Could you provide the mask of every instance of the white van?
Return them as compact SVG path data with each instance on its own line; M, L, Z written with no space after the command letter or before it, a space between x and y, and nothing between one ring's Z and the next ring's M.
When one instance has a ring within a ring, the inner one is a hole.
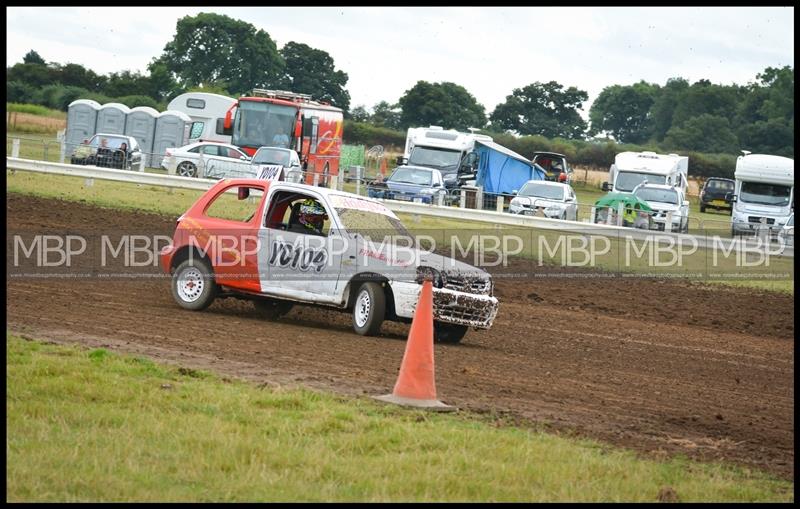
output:
M735 189L732 197L733 205L731 231L733 235L752 232L765 227L772 232L777 232L786 225L793 211L794 159L779 156L759 154L746 154L737 158L735 174Z
M173 110L183 112L193 120L190 128L189 143L208 141L231 144L231 135L216 134L216 127L219 119L223 119L232 106L238 103L236 99L218 94L199 92L190 92L179 95L168 104L168 110Z
M615 163L611 165L609 172L609 181L603 184L603 190L624 193L632 193L635 187L645 181L650 184L673 186L681 190L685 197L688 186L688 157L675 154L664 155L648 151L643 152L622 152L616 155Z

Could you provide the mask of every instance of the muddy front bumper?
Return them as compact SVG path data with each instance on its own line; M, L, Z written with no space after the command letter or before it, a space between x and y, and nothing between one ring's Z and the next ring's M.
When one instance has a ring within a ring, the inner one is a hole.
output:
M499 304L497 298L487 295L483 295L451 290L444 288L433 288L433 308L434 320L440 322L467 326L479 329L490 329L497 314ZM417 304L422 286L416 283L392 282L391 286L395 303L395 311L398 317L412 318Z

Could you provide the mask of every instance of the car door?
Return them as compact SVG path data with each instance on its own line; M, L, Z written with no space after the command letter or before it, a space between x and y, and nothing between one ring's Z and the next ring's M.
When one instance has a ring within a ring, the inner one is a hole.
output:
M319 192L280 186L273 182L269 200L270 204L259 236L263 240L258 259L261 276L261 291L269 295L309 302L338 303L336 288L340 271L343 242L334 221L334 212ZM300 208L307 199L313 199L324 208L328 218L321 234L305 229L299 220Z

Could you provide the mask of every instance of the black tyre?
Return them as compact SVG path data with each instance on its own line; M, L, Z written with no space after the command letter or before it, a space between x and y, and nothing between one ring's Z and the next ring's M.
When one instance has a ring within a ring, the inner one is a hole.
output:
M434 337L435 341L443 343L456 344L460 342L468 331L468 327L467 326L434 322Z
M261 299L253 301L255 308L261 315L270 320L276 319L284 315L290 311L293 306L292 302L270 299Z
M184 161L179 163L177 167L177 173L179 176L190 177L197 177L197 168L195 164L189 161Z
M386 304L386 300L384 292L380 284L373 282L365 282L357 290L353 308L353 325L355 332L361 335L371 336L377 335L379 331L385 316Z
M182 262L173 272L172 287L173 297L178 304L185 309L198 311L207 308L214 300L218 292L218 288L212 271L207 262L201 259L194 258Z

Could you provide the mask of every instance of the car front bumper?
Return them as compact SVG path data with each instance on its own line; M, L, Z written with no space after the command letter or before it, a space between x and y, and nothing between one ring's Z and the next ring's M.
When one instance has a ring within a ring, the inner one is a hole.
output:
M496 297L469 293L442 288L433 288L433 310L434 320L438 322L462 325L479 329L490 329L497 314L499 303ZM403 318L412 318L417 304L422 286L419 284L394 281L390 283L394 298L396 316Z

